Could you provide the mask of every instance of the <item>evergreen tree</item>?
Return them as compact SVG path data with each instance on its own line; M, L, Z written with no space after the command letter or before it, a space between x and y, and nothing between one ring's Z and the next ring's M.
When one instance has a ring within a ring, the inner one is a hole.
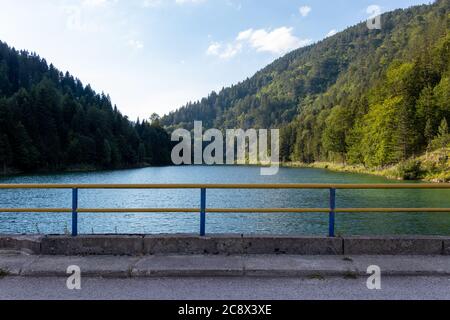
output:
M343 162L345 162L347 151L347 137L352 126L352 115L350 114L348 109L340 106L335 106L332 110L326 121L326 127L322 137L324 149L329 152L338 153L341 157Z
M132 123L118 111L117 106L113 107L109 96L104 94L97 94L89 85L85 86L68 72L64 74L35 54L31 54L25 51L18 52L0 41L0 170L5 173L12 171L64 170L70 168L82 168L86 166L98 168L121 168L146 163L150 165L164 165L170 163L170 138L163 128L156 121L154 128L141 131L137 129L142 125ZM150 154L160 155L154 161Z
M11 147L9 143L8 137L4 134L0 135L0 167L5 174L6 172L7 167L11 165L12 157L12 152Z
M191 131L194 120L203 120L204 126L222 129L237 128L281 128L281 160L309 162L347 159L350 163L371 166L390 165L425 151L438 132L439 124L443 118L450 119L450 35L448 26L450 7L450 1L441 0L428 5L422 5L383 14L383 29L371 32L363 22L313 45L295 50L280 58L241 83L224 89L196 102L189 102L178 110L163 117L160 122L171 130L182 126Z

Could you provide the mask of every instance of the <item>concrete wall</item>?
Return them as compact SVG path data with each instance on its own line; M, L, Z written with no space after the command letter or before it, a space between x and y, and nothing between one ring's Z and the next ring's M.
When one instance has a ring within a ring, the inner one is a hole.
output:
M26 253L48 255L129 255L133 256L142 255L173 254L204 254L219 255L242 254L287 254L310 255L450 255L450 237L397 236L375 237L345 237L341 238L315 237L278 236L215 235L208 237L202 237L190 235L83 235L78 237L64 236L0 236L0 250L22 251Z
M350 255L379 255L383 254L404 255L437 255L444 254L444 241L448 242L448 238L442 237L413 237L410 236L406 237L361 237L345 238L343 239L344 253Z
M4 250L21 251L25 253L32 254L39 254L41 249L41 241L44 236L38 235L34 236L28 235L0 235L0 250Z

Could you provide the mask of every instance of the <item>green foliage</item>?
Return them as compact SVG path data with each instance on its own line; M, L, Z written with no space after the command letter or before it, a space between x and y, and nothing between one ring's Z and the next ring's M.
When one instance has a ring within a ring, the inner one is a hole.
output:
M168 134L160 125L156 116L151 117L152 125L147 121L133 123L121 114L106 95L95 93L89 85L85 86L68 73L63 74L52 65L48 66L44 59L24 51L18 52L0 41L0 170L5 173L11 171L57 170L88 167L101 168L117 168L141 165L161 165L168 164L171 144Z
M448 124L445 118L444 118L441 123L438 129L438 133L436 137L431 143L431 149L434 150L441 148L443 148L450 147L450 136L449 131Z
M362 139L358 148L360 149L363 156L363 163L369 166L383 166L394 163L400 160L401 156L397 149L396 132L398 125L398 119L399 107L404 100L400 97L386 99L382 104L372 106L369 112L363 119L364 129Z
M438 137L443 137L449 134L449 131L448 124L445 118L444 118L441 123L438 129Z
M405 180L416 180L421 178L422 172L421 167L421 163L419 160L411 159L413 160L408 160L404 162L401 162L398 167L398 176Z
M346 108L339 106L334 107L325 122L325 129L323 133L322 139L324 148L330 152L341 154L344 161L347 150L347 136L352 127L352 116L349 112L348 108Z
M283 161L300 161L306 163L343 160L353 164L362 164L367 167L382 167L400 162L424 152L430 147L439 148L447 144L446 136L438 133L442 119L450 120L450 43L449 22L450 1L439 0L432 4L397 10L384 14L382 18L383 26L382 30L369 30L363 22L314 45L296 50L277 60L250 78L234 86L212 94L198 102L190 103L162 118L161 123L169 128L184 127L192 129L193 120L202 120L205 127L227 128L244 127L281 128L281 156Z

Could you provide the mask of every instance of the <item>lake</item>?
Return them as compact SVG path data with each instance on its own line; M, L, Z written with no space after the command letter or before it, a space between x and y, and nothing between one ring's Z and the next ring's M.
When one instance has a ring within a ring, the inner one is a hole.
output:
M259 167L243 166L184 166L97 172L27 175L0 178L0 183L130 183L324 183L399 183L380 177L357 174L331 172L326 170L303 168L281 168L277 176L261 176ZM247 214L220 214L210 213L207 217L207 233L231 233L303 235L328 235L328 215L319 213ZM362 214L336 214L336 235L372 235L397 234L450 235L450 213L366 213ZM121 233L125 234L199 233L199 216L194 213L131 213L127 214L117 213L80 213L79 218L79 232L87 234ZM153 208L176 207L199 208L200 190L79 190L79 207L100 208ZM301 208L328 207L328 190L207 190L207 206L218 208L274 207ZM337 190L337 207L450 207L450 190ZM0 233L13 234L31 233L62 234L71 229L71 213L0 213ZM40 208L71 207L71 190L0 190L0 207L36 207Z

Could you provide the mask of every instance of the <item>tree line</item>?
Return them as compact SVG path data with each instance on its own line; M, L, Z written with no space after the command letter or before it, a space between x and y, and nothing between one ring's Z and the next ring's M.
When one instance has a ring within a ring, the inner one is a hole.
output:
M81 81L67 72L63 73L37 55L26 51L18 51L4 43L0 42L0 171L6 173L10 172L47 171L90 168L99 169L109 169L148 165L169 165L171 144L169 135L160 125L157 119L132 122L113 105L108 95L96 93L89 85L84 86Z
M382 30L369 30L364 22L313 45L291 52L237 85L212 93L202 100L190 103L164 117L161 122L170 129L181 127L191 129L194 120L203 120L204 126L223 129L232 128L281 128L281 156L283 161L299 161L307 163L318 161L334 161L365 165L369 167L381 167L394 164L427 151L450 146L448 127L450 116L450 1L438 0L432 4L412 7L382 14Z

